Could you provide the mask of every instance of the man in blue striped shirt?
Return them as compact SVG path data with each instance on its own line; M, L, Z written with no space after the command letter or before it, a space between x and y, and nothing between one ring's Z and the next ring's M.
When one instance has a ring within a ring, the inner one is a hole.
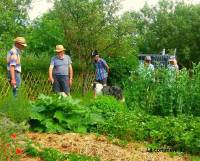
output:
M21 64L20 59L21 51L27 46L26 41L24 37L17 37L14 41L14 45L12 49L8 52L7 57L7 63L8 79L12 87L13 91L13 95L16 96L17 94L17 90L19 87L21 83L21 75L20 77L21 69Z
M91 55L93 60L96 71L95 72L95 81L101 83L102 85L106 85L107 84L107 80L109 72L109 67L104 59L100 58L99 54L97 50L93 51ZM94 91L94 96L96 96L96 94Z

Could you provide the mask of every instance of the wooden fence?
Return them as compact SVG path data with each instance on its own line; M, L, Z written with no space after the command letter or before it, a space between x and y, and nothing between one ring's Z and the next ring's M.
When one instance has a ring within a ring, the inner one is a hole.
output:
M30 72L26 74L23 74L22 77L22 86L25 93L28 97L29 99L33 99L37 98L40 93L47 94L47 95L51 93L52 91L52 86L48 81L48 75L41 72ZM71 89L71 93L78 93L82 94L83 92L83 85L84 87L84 92L86 92L86 93L92 89L91 83L92 85L94 78L94 74L92 73L88 73L84 80L84 74L79 74L74 76L73 83L73 85ZM6 96L11 91L10 86L7 79L6 74L2 74L4 75L0 75L0 97Z

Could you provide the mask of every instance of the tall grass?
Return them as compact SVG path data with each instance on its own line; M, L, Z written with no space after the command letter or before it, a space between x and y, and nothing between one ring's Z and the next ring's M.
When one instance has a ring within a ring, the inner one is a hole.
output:
M30 105L28 99L24 93L23 86L19 91L17 97L14 97L11 91L10 92L7 96L3 97L1 97L0 104L0 112L3 113L13 121L16 122L22 122L28 120L30 113Z
M137 109L143 110L151 114L159 115L164 116L169 115L173 115L175 116L181 114L185 114L189 115L200 116L200 64L194 66L194 67L190 72L185 69L180 70L178 73L174 73L174 78L168 69L157 69L155 72L153 77L143 77L141 74L133 73L129 79L126 84L126 90L125 92L127 105L130 110Z

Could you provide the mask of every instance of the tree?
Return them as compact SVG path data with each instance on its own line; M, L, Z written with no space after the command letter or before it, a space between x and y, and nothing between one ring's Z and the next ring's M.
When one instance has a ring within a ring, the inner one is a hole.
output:
M25 31L25 27L27 23L27 9L30 3L30 0L1 0L0 5L0 13L1 11L0 18L0 47L1 49L5 49L7 50L10 45L12 44L10 44L15 37L18 36L24 35Z
M200 60L199 52L200 48L199 43L199 38L200 16L199 18L200 10L200 5L187 5L183 2L175 3L173 1L161 0L158 5L151 8L147 5L138 13L132 13L132 18L137 19L138 35L139 35L137 41L140 52L147 53L159 53L162 49L166 48L168 53L177 49L177 55L180 65L192 68L192 62L199 62Z

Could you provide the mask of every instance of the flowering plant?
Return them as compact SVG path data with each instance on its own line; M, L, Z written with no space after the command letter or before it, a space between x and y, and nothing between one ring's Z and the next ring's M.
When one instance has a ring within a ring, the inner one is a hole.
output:
M3 114L0 113L0 160L4 160L8 161L15 160L15 161L19 160L19 159L23 153L23 149L24 145L26 142L26 140L23 133L25 132L23 131L27 128L24 123L17 124L13 122L9 119Z

